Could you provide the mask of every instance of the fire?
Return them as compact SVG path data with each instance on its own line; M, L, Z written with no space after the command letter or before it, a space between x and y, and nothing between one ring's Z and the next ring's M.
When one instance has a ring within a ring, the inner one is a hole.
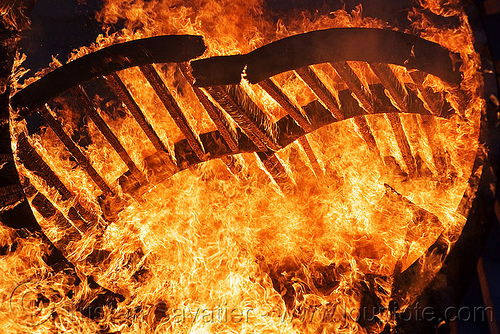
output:
M45 196L65 218L78 202L94 216L105 216L87 230L73 227L76 237L63 243L70 229L62 229L59 221L33 209L46 235L75 267L81 282L77 287L63 271L54 275L42 260L44 245L35 238L24 239L13 253L0 260L0 265L6 274L2 278L3 303L0 310L0 322L13 331L51 332L58 330L93 333L97 331L195 333L199 332L282 333L378 332L396 324L387 312L393 296L394 277L417 261L425 261L422 282L430 280L442 264L421 256L440 237L452 247L466 220L457 210L468 185L478 146L479 120L483 103L480 95L479 60L472 47L472 35L465 15L457 6L437 7L437 1L422 1L422 6L438 14L459 15L462 24L454 30L436 29L421 11L410 12L411 32L461 54L463 79L459 90L431 75L426 75L421 87L443 94L455 113L448 119L412 114L375 114L345 120L328 125L305 136L318 162L316 167L299 140L275 152L289 182L289 189L278 184L255 153L243 153L234 157L241 170L233 175L221 159L209 160L181 171L164 159L161 177L155 174L156 149L125 106L101 89L104 81L85 86L87 94L141 173L162 182L126 192L117 180L129 169L96 126L86 118L68 94L60 96L47 109L79 147L114 194L102 203L103 191L76 162L49 126L27 137L25 121L12 122L13 151L20 152L21 136L56 174L72 196L66 199L45 180L27 167L18 153L18 169L31 203ZM273 41L304 32L337 27L365 27L397 30L388 23L364 16L361 6L351 13L339 10L325 14L304 12L274 21L265 14L262 1L107 1L97 17L106 27L124 21L125 28L118 34L98 37L95 45L75 51L71 60L117 42L166 34L192 34L203 36L207 49L201 58L247 53ZM130 68L117 73L170 153L174 152L174 144L185 137L139 68ZM154 64L196 134L217 130L176 64ZM270 78L298 109L319 100L298 72L290 70ZM81 315L80 308L89 304L93 295L90 277L105 288L124 297L113 307L105 306L97 322ZM241 87L274 123L287 114L262 87L244 80ZM337 65L321 64L310 67L336 98L347 86ZM357 321L365 293L375 294L386 311L379 314L380 324ZM347 62L362 84L361 89L371 97L370 85L381 81L367 63ZM389 65L399 82L414 86L411 73L404 67ZM410 287L399 307L403 311L417 296L422 287ZM405 134L415 166L407 159L398 140ZM11 244L14 232L4 227L0 232L1 244ZM361 124L369 124L375 145L368 145ZM396 97L386 90L394 106L399 107ZM22 313L29 308L43 310L35 314ZM394 126L399 122L402 131L398 136ZM32 297L22 305L23 293ZM354 96L362 107L362 98ZM111 213L102 208L109 204Z

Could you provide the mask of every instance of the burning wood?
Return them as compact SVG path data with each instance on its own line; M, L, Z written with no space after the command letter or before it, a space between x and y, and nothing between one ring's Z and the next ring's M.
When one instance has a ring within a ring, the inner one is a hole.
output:
M308 333L381 331L395 327L394 316L403 311L435 274L463 227L464 191L477 148L478 122L482 105L476 68L477 63L465 15L458 13L462 23L453 33L461 38L443 38L450 33L430 27L417 37L375 19L341 10L303 22L280 20L277 32L259 15L240 26L220 2L205 2L198 8L161 1L147 1L136 7L108 0L101 14L106 23L125 18L122 40L139 39L106 47L116 41L109 37L101 46L44 76L12 96L11 103L16 120L11 127L20 175L26 181L25 191L45 233L84 280L78 294L53 302L58 315L39 326L59 326L57 317L68 320L64 301L78 305L77 320L66 327L83 326L87 332L102 330L133 332L140 326L132 319L116 319L119 310L128 309L135 319L145 320L147 331L168 332L253 332L258 331ZM49 126L27 137L25 116L37 109ZM231 5L245 13L261 6L250 1L236 1ZM370 319L347 317L346 310L359 312L377 306ZM84 144L75 139L75 127L89 136ZM99 313L91 310L108 302ZM101 316L100 323L85 319ZM82 118L80 108L92 121ZM424 270L422 281L415 276ZM223 24L212 24L223 17Z

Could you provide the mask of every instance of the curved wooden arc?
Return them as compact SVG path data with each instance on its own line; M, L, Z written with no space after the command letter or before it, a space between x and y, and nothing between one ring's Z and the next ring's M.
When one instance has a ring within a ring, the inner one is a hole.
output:
M203 54L206 48L202 36L182 35L169 35L167 36L159 36L131 41L113 45L84 56L73 61L49 73L37 81L24 88L11 98L11 104L14 110L19 109L19 117L22 118L42 106L48 101L69 89L99 76L107 75L126 68L154 63L169 62L183 62L197 57Z
M362 61L372 63L383 63L404 66L410 70L415 69L432 74L451 84L457 84L461 82L462 76L459 70L460 64L460 54L453 53L436 43L420 38L416 36L395 31L372 28L334 28L305 33L285 38L259 48L245 55L214 57L192 61L193 73L198 85L202 86L235 84L239 83L244 69L248 80L252 83L256 83L280 73L311 65L328 62L347 61Z

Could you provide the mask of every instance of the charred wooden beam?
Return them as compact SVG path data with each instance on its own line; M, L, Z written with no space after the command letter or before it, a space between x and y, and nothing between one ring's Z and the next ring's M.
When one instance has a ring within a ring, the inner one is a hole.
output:
M258 84L296 121L296 123L304 129L306 133L312 132L312 126L307 118L289 99L271 79L266 79ZM313 171L317 177L322 177L323 172L317 160L317 158L306 136L301 136L299 139L299 143L303 149L311 164Z
M421 122L420 125L429 143L432 153L434 165L436 169L437 175L441 177L445 175L447 169L446 156L442 140L438 134L439 125L435 117L421 116L420 118Z
M338 62L330 64L352 92L353 92L361 107L366 110L366 112L370 114L374 112L374 108L373 103L370 92L366 91L366 90L358 77L348 63L344 61L345 62Z
M55 246L59 249L65 254L66 247L70 241L76 241L81 238L81 234L65 216L58 210L54 206L45 196L40 193L36 193L38 194L32 199L31 203L34 208L46 219L54 224L59 231L58 232L63 235L60 239L55 242Z
M298 75L314 93L325 105L335 118L339 120L344 120L344 115L340 111L337 103L335 98L328 89L321 81L313 71L310 67L304 67L294 70Z
M245 55L239 56L217 57L192 61L195 78L200 79L199 84L205 86L238 84L245 66L248 80L252 83L257 83L280 73L316 64L341 61L362 61L372 63L388 63L403 66L409 69L417 69L434 75L449 83L458 84L461 80L461 74L459 70L460 56L456 53L452 53L438 44L420 38L416 36L395 31L375 28L334 28L305 33L282 39L257 49Z
M444 97L442 93L433 92L431 88L424 87L424 81L427 75L426 73L418 71L411 71L410 76L415 84L417 89L420 94L426 108L432 115L436 116L440 116L443 108L444 101Z
M163 151L170 155L169 150L161 140L151 125L147 120L144 114L130 93L125 85L122 81L117 73L113 73L105 77L106 81L113 90L125 105L134 118L155 148L155 149L159 151ZM173 161L172 157L169 158Z
M325 175L321 167L318 162L317 158L306 136L301 136L298 140L306 155L308 159L311 164L312 169L317 178L321 178Z
M388 113L386 116L390 123L396 139L397 145L402 155L403 161L406 166L409 177L414 177L417 172L417 168L415 159L411 152L411 148L408 141L407 137L402 125L400 116L395 113Z
M306 117L303 114L289 99L271 79L267 79L260 82L259 84L280 106L307 132L311 132L312 128L310 123Z
M229 120L227 118L219 108L212 103L208 97L198 86L194 85L195 81L192 72L187 63L182 63L178 65L182 73L186 79L191 85L195 94L200 102L207 112L214 123L227 144L232 151L238 151L238 142L237 133L231 128Z
M238 133L239 143L237 152L232 151L227 145L219 145L223 137L216 131L200 134L200 138L210 159L219 158L225 155L237 153L254 152L261 149L255 143L256 139L249 136L239 128ZM354 118L357 126L367 144L372 146L376 151L376 142L371 132L366 130L367 126L365 119L356 116L366 115L366 111L360 107L358 102L352 95L350 90L345 90L338 93L343 114L348 118ZM273 124L278 135L276 141L279 147L283 148L308 133L288 114ZM317 101L313 101L309 105L302 107L305 115L310 122L313 131L337 121L323 105ZM389 99L385 94L382 84L369 85L374 99L381 102L375 104L375 113L398 113L399 110L391 106ZM180 170L200 162L185 140L175 143L175 148ZM409 91L409 102L407 112L422 115L431 115L424 107L422 102L413 91ZM211 91L215 99L226 111L227 105L238 107L234 104L229 104L226 93L222 92L222 97L216 95L218 89L222 91L223 87L211 87ZM449 108L448 103L443 109Z
M338 62L334 63L331 63L331 65L355 96L360 106L369 114L375 113L375 109L372 97L370 92L366 90L356 74L352 69L347 62ZM366 144L367 144L370 150L378 156L381 156L380 152L370 127L365 117L363 116L354 117L354 123Z
M386 64L374 63L376 64L369 64L373 71L379 79L387 92L394 106L404 113L408 110L409 94L407 89L398 79L390 67ZM417 171L416 162L412 154L408 139L405 133L402 125L400 116L397 114L388 114L386 116L390 123L397 141L397 145L401 153L409 175L411 177L415 176Z
M244 91L240 86L210 86L205 88L218 104L229 114L248 137L257 147L260 151L267 151L268 148L272 150L279 150L280 148L277 142L277 128L269 119L265 113L260 110Z
M268 151L266 152L257 152L257 155L265 166L265 168L284 193L289 193L293 192L295 185L293 181L287 173L285 168L281 162L278 158L273 152Z
M26 168L43 178L49 186L56 189L61 196L62 200L68 200L74 198L74 194L70 191L30 144L25 134L23 132L18 138L18 155L21 161ZM85 209L78 201L75 201L70 209L74 210L85 220L85 224L89 226L97 225L100 221L99 217Z
M90 117L96 126L123 161L140 183L145 182L146 179L144 175L135 164L115 135L113 133L105 122L98 113L91 101L82 87L79 86L71 89L72 93L81 105L86 114Z
M184 135L186 139L198 158L203 161L206 160L206 154L203 146L177 103L170 92L168 88L156 70L153 65L145 65L140 67L140 69L171 116L176 124Z
M50 187L55 188L61 196L62 200L67 200L73 197L71 193L65 185L61 181L57 175L52 170L43 159L30 144L25 134L21 133L18 138L17 147L17 154L24 166L28 169L44 179Z
M87 158L76 145L73 141L65 132L62 126L52 115L49 110L47 106L45 106L41 108L40 107L39 112L48 124L82 168L89 176L104 194L112 194L113 192L104 180L98 173L91 164Z
M408 93L405 87L398 79L390 67L386 64L377 63L373 63L369 65L373 71L381 82L384 87L390 95L391 101L396 108L403 112L407 111L408 101Z
M35 110L43 106L46 102L73 87L86 82L94 78L112 73L129 67L143 65L158 62L182 62L198 57L205 51L205 47L202 36L176 35L169 36L159 36L132 41L113 45L79 58L51 72L13 96L10 102L14 109L20 108L19 117L24 117Z

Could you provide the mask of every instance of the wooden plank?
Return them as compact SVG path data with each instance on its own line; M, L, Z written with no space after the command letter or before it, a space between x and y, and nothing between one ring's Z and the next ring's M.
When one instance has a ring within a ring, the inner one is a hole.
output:
M180 63L178 65L183 75L191 86L198 99L214 123L227 144L231 150L231 151L236 152L238 149L238 145L237 134L231 127L229 121L220 109L212 103L208 97L198 86L194 85L195 80L192 74L192 71L187 63Z
M257 152L257 156L259 157L267 171L278 185L283 192L283 193L288 194L292 193L295 189L295 184L287 173L285 168L278 158L273 152L268 151L266 152Z
M368 114L374 113L374 108L372 100L371 95L364 87L360 80L348 63L344 61L345 62L340 62L330 63L330 64L352 92L355 96L359 103L362 108L365 109Z
M41 107L51 99L71 88L97 77L109 74L127 68L157 62L175 62L186 61L200 56L206 50L202 36L176 35L169 36L157 36L116 44L91 53L75 60L49 73L25 88L12 97L11 104L14 109L19 109L19 117L24 117Z
M155 149L159 151L163 151L170 155L169 157L173 162L173 158L165 144L163 143L151 125L147 120L144 114L121 79L117 73L113 73L105 77L105 79L109 85L125 105L134 118L155 148Z
M431 88L425 88L423 84L427 74L422 72L414 71L410 72L410 76L415 85L426 108L432 115L436 116L440 116L443 111L444 97L443 95L438 93L434 93Z
M297 123L297 124L303 128L306 133L312 132L312 125L304 114L295 106L278 86L270 79L263 80L259 84ZM323 171L318 163L317 158L306 136L300 136L298 140L306 155L311 164L312 169L316 177L320 178L324 176Z
M83 109L106 139L111 146L118 154L137 180L142 183L146 184L146 178L132 160L124 148L105 122L98 113L86 93L80 85L70 90L81 105Z
M140 69L171 116L174 121L186 138L190 146L200 160L204 161L207 159L205 151L198 137L195 133L182 111L156 70L153 65L145 65L140 67Z
M394 106L403 112L407 112L409 97L408 92L403 84L398 79L388 64L373 63L369 65L379 79L387 92ZM400 116L395 113L388 113L386 116L393 130L396 139L397 145L400 151L409 176L412 177L416 176L417 170L416 162L414 157L412 154L409 142L402 125Z
M113 191L111 189L90 163L87 158L76 145L71 138L67 135L63 129L61 124L53 117L47 105L39 109L39 111L42 116L75 159L82 168L89 176L104 194L113 194Z
M337 103L335 98L328 89L321 81L316 75L311 68L307 67L303 67L295 70L298 75L314 93L325 105L334 117L338 120L344 120L344 115L340 111Z
M306 117L289 99L271 79L267 79L260 82L259 85L280 105L297 123L300 126L308 133L312 131L311 125L309 121Z
M347 62L338 62L330 64L352 92L360 105L368 114L373 114L375 110L372 97L370 92L365 90L365 88L356 74ZM359 116L354 118L354 123L366 144L369 146L370 151L374 152L377 156L381 157L381 154L367 120L364 116Z
M267 151L268 148L275 151L281 149L277 142L277 128L269 119L253 102L246 94L240 86L209 86L204 88L214 99L234 120L243 131L257 147L260 151Z

